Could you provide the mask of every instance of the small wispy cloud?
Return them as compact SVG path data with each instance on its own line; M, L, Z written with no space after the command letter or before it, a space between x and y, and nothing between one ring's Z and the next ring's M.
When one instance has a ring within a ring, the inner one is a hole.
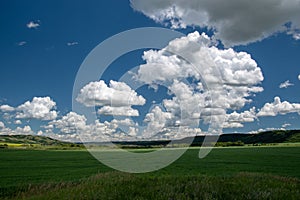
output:
M27 44L27 42L26 41L22 41L16 44L19 46L23 46Z
M291 126L291 124L287 123L286 123L282 125L282 128L285 128Z
M282 88L287 88L294 85L293 83L289 83L291 82L288 80L284 82L279 85L279 88L284 89Z
M69 42L68 41L67 46L74 46L80 44L77 42Z
M293 34L293 38L296 40L300 40L300 33L296 33L298 34Z
M300 40L300 30L292 30L287 33L287 34L292 36L295 40Z
M31 29L35 29L39 27L40 25L40 21L38 20L36 21L30 21L30 22L26 24L27 28Z

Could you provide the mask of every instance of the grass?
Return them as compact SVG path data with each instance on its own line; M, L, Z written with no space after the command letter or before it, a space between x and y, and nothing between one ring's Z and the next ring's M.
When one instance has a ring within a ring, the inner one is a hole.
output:
M198 199L195 197L204 197L200 199L297 199L300 194L300 146L287 147L255 147L215 148L206 158L202 159L197 158L199 149L194 148L189 150L179 159L171 165L161 170L145 174L129 174L116 172L95 160L88 152L83 150L71 151L37 150L22 150L4 149L0 150L0 198L31 199L96 199L142 199Z
M0 187L6 186L6 187L23 185L28 183L33 184L48 182L54 182L70 180L71 181L90 176L93 174L105 172L110 170L110 168L100 164L86 150L72 151L39 150L26 150L6 149L0 150Z
M176 199L180 200L191 199L277 199L297 199L300 195L300 184L299 180L291 178L284 178L275 176L245 173L240 173L231 177L199 176L194 175L190 176L184 176L178 175L149 177L141 175L136 175L114 172L110 172L94 176L80 183L65 183L53 185L46 184L31 188L28 191L19 193L14 199L105 199L127 200L136 199Z

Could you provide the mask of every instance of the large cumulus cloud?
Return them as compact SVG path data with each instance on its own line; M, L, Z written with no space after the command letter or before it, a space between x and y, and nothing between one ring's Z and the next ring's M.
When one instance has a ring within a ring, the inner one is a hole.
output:
M202 121L206 124L213 122L224 126L224 128L236 128L243 127L243 123L252 122L256 119L256 115L255 108L239 113L235 111L243 109L245 105L251 102L253 94L264 91L260 85L264 78L261 70L256 61L251 58L251 55L245 52L237 52L231 48L227 49L218 49L215 45L215 40L204 33L200 34L197 31L184 37L178 38L172 41L164 48L160 50L153 50L145 51L143 57L145 64L140 65L134 78L142 83L147 84L154 88L161 84L167 87L172 97L164 100L161 103L162 108L156 107L147 114L144 121L148 124L144 131L145 135L163 135L170 137L176 132L171 128L181 127L181 131L184 129L189 131L183 131L186 135L181 135L180 138L186 136L193 132L195 134L199 133L199 123ZM219 132L217 127L210 132Z
M258 41L270 36L278 32L285 32L292 35L295 39L299 39L300 19L300 0L254 0L250 1L246 0L191 0L188 1L184 0L131 0L131 5L134 9L143 13L157 22L165 24L169 24L174 28L184 28L187 26L194 26L205 27L214 31L216 38L221 40L226 46L233 46Z
M173 119L173 123L178 122L187 125L194 124L195 120L202 118L204 122L209 123L212 117L220 118L225 115L228 110L238 110L244 107L246 104L251 102L251 95L264 90L259 85L263 80L263 75L260 68L247 52L236 52L232 49L221 50L214 46L214 41L205 34L201 34L194 32L185 37L176 39L170 42L169 45L161 50L152 50L145 52L143 57L146 63L140 66L135 77L139 80L150 85L159 84L163 82L169 82L168 88L174 96L173 98L164 100L163 104L167 112L172 113ZM188 79L194 80L190 85ZM179 118L178 114L182 115Z

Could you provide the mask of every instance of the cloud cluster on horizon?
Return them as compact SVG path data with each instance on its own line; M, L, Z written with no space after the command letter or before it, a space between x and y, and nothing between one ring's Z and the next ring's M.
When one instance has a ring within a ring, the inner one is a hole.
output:
M146 103L146 99L140 95L124 82L111 81L107 84L102 80L88 83L80 91L76 100L86 107L95 107L98 115L122 116L122 119L114 119L110 121L101 122L97 120L89 125L85 116L71 111L61 117L56 107L56 102L49 97L35 97L31 100L15 107L4 104L0 105L0 112L4 121L0 122L0 134L35 134L25 121L33 119L45 122L39 129L36 134L48 136L63 140L80 141L90 141L125 140L132 139L136 137L151 138L156 131L162 134L158 137L169 138L179 138L204 133L197 126L200 120L208 124L212 117L223 124L223 128L242 128L244 124L253 122L260 117L274 116L291 113L300 113L300 104L285 101L281 102L280 98L276 97L273 103L267 103L260 109L252 108L248 110L240 111L252 101L253 94L262 92L263 88L259 86L264 78L260 68L248 53L235 51L231 49L222 50L214 46L214 40L203 33L193 32L184 37L173 40L164 48L160 50L149 50L144 52L143 58L145 63L140 66L132 78L154 88L158 85L166 82L171 98L163 99L161 103L162 107L155 106L145 114L143 122L147 125L140 133L139 124L131 119L132 116L139 116L139 111L131 106L142 106ZM11 123L18 126L14 129L8 128L6 125ZM173 132L174 127L182 127L179 132Z
M74 112L70 112L62 116L59 116L55 119L47 121L47 125L41 126L39 131L33 131L29 125L24 125L23 127L17 126L15 129L7 128L4 122L0 121L0 134L5 135L42 135L62 140L71 141L95 141L126 140L131 140L136 138L138 131L138 124L128 118L121 120L114 119L110 122L106 121L102 123L97 119L94 123L88 124L86 123L86 119L84 115L80 115ZM279 97L275 97L274 102L265 104L261 109L252 108L248 111L244 111L240 113L235 111L226 115L226 118L223 124L223 128L240 128L244 126L244 123L254 122L258 118L272 116L283 115L291 113L298 113L300 116L300 103L290 103L286 101L282 102ZM145 121L150 123L148 127L150 131L145 133L150 133L154 130L158 131L162 129L168 122L172 118L172 114L167 112L162 111L160 107L154 107L145 117ZM175 132L166 132L160 137L167 138L179 138L201 134L204 133L198 128L183 128L178 135L171 135ZM15 112L16 108L11 107L7 110L8 106L2 105L1 113L4 114ZM126 132L119 131L119 129L124 127L128 128ZM17 118L15 114L8 119L12 121ZM22 124L21 120L16 120L20 122L14 124L20 125ZM36 110L35 116L38 116L39 111ZM291 125L287 124L281 128L285 128ZM37 118L38 120L42 120L41 118ZM11 108L15 110L13 112Z
M292 36L296 40L300 39L300 0L257 0L253 1L241 0L192 0L188 1L182 0L154 0L150 1L146 0L131 0L131 6L136 10L141 12L157 22L164 24L169 25L173 28L185 28L188 26L196 26L209 29L213 31L216 38L222 41L225 46L245 45L253 42L260 41L279 32L284 32Z

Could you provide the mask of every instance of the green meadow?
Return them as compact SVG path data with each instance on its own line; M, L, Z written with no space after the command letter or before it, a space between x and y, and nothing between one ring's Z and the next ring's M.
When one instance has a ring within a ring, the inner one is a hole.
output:
M179 159L168 167L155 172L140 174L130 174L116 171L100 163L85 150L48 150L0 149L0 199L299 199L300 195L300 146L295 144L286 144L277 146L259 147L237 147L215 148L210 154L202 160L198 158L199 148L191 148Z

